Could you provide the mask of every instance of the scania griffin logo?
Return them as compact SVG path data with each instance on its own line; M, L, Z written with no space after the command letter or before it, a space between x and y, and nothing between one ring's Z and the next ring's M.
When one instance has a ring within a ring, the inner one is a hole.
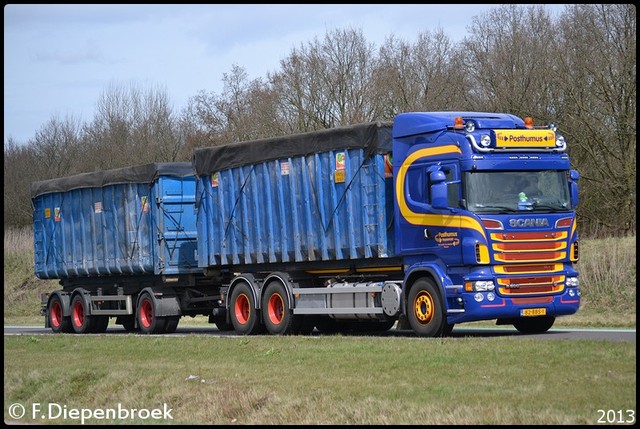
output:
M514 219L510 219L508 224L512 227L549 227L549 220L546 218L539 218L531 219L518 218Z

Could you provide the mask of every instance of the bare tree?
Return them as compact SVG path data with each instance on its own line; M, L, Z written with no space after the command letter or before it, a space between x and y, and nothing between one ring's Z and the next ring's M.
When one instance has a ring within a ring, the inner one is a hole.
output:
M87 142L99 156L95 161L95 169L107 169L154 162L178 161L184 141L179 132L179 127L165 91L160 89L144 90L133 84L128 88L112 84L103 93L98 101L96 112L93 122L85 127Z
M629 4L599 5L569 5L559 20L568 24L561 27L560 53L557 57L560 67L556 77L562 84L554 98L562 103L563 122L567 127L567 132L573 144L572 159L583 177L581 214L584 222L591 229L617 234L636 233L636 102L637 98L636 79L636 6Z
M34 148L32 144L19 144L10 136L4 146L4 205L3 209L5 226L9 225L18 227L27 226L32 224L32 212L30 187L32 181L39 180L38 173L34 171L41 162L41 158L36 155Z
M553 20L543 5L522 6L511 4L495 8L482 15L473 18L469 31L470 35L464 38L460 48L465 60L461 63L467 76L466 95L469 108L476 110L501 111L521 116L532 116L546 119L552 115L551 109L554 104L551 95L551 88L555 79L557 59L553 54L556 43Z
M375 101L373 86L373 73L376 67L376 60L374 46L366 41L361 30L347 29L327 32L322 40L316 38L311 42L294 49L288 57L281 61L281 72L272 74L269 79L279 100L279 109L282 118L291 118L287 128L300 132L370 121L379 114Z
M33 140L32 145L36 157L40 160L36 167L40 172L40 179L59 177L69 175L78 172L77 156L81 148L80 142L81 136L81 122L70 115L63 120L54 117L37 131Z
M396 114L406 111L451 110L461 108L463 76L460 69L453 66L452 57L455 53L454 45L441 28L432 32L427 31L419 34L416 42L412 44L398 39L393 36L388 37L379 51L380 60L375 72L375 86L377 102L381 116L391 120Z

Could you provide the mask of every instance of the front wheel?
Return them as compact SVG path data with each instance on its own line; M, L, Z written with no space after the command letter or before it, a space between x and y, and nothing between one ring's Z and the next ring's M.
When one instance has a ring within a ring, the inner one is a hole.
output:
M514 321L513 326L520 332L526 334L533 334L542 333L548 331L553 325L555 321L555 317L551 316L543 316L541 317L521 318Z
M448 329L444 307L440 294L436 286L432 280L425 278L420 278L412 286L408 296L407 311L407 317L410 327L417 335L425 337L436 337L445 335Z

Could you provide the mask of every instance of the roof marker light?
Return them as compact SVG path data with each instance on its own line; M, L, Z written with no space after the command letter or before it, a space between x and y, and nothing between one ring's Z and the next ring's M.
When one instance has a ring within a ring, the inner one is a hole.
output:
M454 129L462 129L464 128L463 119L462 117L456 117L454 123Z
M531 117L525 117L524 119L524 123L525 127L529 129L533 129L533 118Z

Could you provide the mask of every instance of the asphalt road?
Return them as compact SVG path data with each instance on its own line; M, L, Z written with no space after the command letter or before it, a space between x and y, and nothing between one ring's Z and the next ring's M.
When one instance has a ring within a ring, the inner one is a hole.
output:
M636 329L591 329L553 328L543 334L527 335L519 333L515 328L509 327L481 328L466 328L462 326L456 326L451 334L452 338L469 337L495 337L536 338L548 340L576 340L580 339L636 342ZM209 326L178 326L176 332L169 334L162 334L162 336L207 335L226 336L234 336L233 331L219 331L214 325ZM41 326L4 325L4 335L54 335L52 331ZM392 329L383 333L367 334L384 337L416 337L412 330L402 330ZM110 326L105 334L83 334L86 335L142 335L127 332L118 325ZM319 331L314 331L310 336L320 336ZM357 337L364 334L352 334Z

